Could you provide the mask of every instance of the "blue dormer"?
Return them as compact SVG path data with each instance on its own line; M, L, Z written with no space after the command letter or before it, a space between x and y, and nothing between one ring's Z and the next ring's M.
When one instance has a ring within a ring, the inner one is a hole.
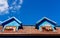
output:
M41 31L42 28L40 27L50 26L51 26L51 27L53 30L54 31L57 29L55 28L57 24L55 24L57 23L45 17L43 18L37 22L35 28Z
M15 18L15 17L11 17L13 18L8 18L10 19L6 20L2 23L3 28L3 32L5 30L11 30L14 31L12 30L17 31L19 31L17 30L22 29L22 22ZM14 30L14 29L15 29L16 30Z

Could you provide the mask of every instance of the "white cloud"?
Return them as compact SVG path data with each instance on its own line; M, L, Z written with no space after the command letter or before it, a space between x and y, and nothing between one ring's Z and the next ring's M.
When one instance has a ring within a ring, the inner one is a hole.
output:
M7 0L0 0L0 15L3 14L8 14L10 9L13 13L14 10L15 13L15 11L20 9L23 2L23 0L19 0L19 1L18 5L17 2L18 0L15 0L11 5L10 7Z
M23 2L23 0L20 0L20 4L24 3Z
M23 0L19 0L18 4L17 3L18 0L15 0L9 9L12 11L13 12L14 12L20 9L23 2ZM13 10L11 10L11 9L12 9Z
M0 0L0 14L5 13L7 13L8 7L9 7L7 1L5 0Z

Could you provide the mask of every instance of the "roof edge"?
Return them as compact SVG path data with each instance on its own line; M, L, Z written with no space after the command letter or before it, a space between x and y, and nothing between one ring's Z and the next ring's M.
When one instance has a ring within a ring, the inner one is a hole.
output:
M6 20L1 23L3 23L11 19L15 19L16 20L20 23L22 23L22 22L18 20L18 19L13 16L14 17L9 18Z
M56 24L56 22L46 17L43 17L43 18L37 21L36 24L40 22L45 19L46 19Z

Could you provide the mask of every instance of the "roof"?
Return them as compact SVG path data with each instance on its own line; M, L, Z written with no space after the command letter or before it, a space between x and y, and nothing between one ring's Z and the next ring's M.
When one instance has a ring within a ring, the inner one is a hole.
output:
M57 25L56 22L55 22L51 20L46 17L44 17L35 24L38 26L45 21L47 21L54 25Z
M12 17L2 22L3 27L4 26L9 23L13 21L15 21L19 24L23 23L14 17Z
M25 35L28 34L26 35L32 34L30 35L35 34L33 35L40 34L45 34L43 35L49 34L47 35L51 34L49 35L54 34L58 34L59 36L60 32L60 28L57 28L56 32L50 31L45 31L41 32L40 30L35 29L35 27L29 26L23 26L23 29L20 29L16 32L8 32L7 34L7 31L1 32L0 33L1 34L10 35L8 34L12 35L10 34L14 35L12 34L16 35L15 34L17 35L22 34L20 35L25 34ZM31 27L32 27L32 28L31 29Z

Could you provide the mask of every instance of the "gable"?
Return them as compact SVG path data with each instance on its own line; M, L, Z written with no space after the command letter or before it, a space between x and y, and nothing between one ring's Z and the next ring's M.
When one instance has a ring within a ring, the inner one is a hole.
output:
M1 24L4 27L4 26L9 24L12 25L12 23L11 22L15 23L13 21L15 21L16 24L14 24L18 26L18 24L20 24L21 26L22 22L17 19L15 17L12 17L2 22ZM17 24L17 23L19 23ZM10 23L11 23L11 24Z
M56 26L51 23L47 21L45 21L43 22L38 26L50 26L54 27Z
M8 26L20 26L20 24L19 24L15 21L13 21L5 25Z
M46 17L44 17L35 23L38 25L42 23L42 22L47 21L55 25L56 25L56 22Z

